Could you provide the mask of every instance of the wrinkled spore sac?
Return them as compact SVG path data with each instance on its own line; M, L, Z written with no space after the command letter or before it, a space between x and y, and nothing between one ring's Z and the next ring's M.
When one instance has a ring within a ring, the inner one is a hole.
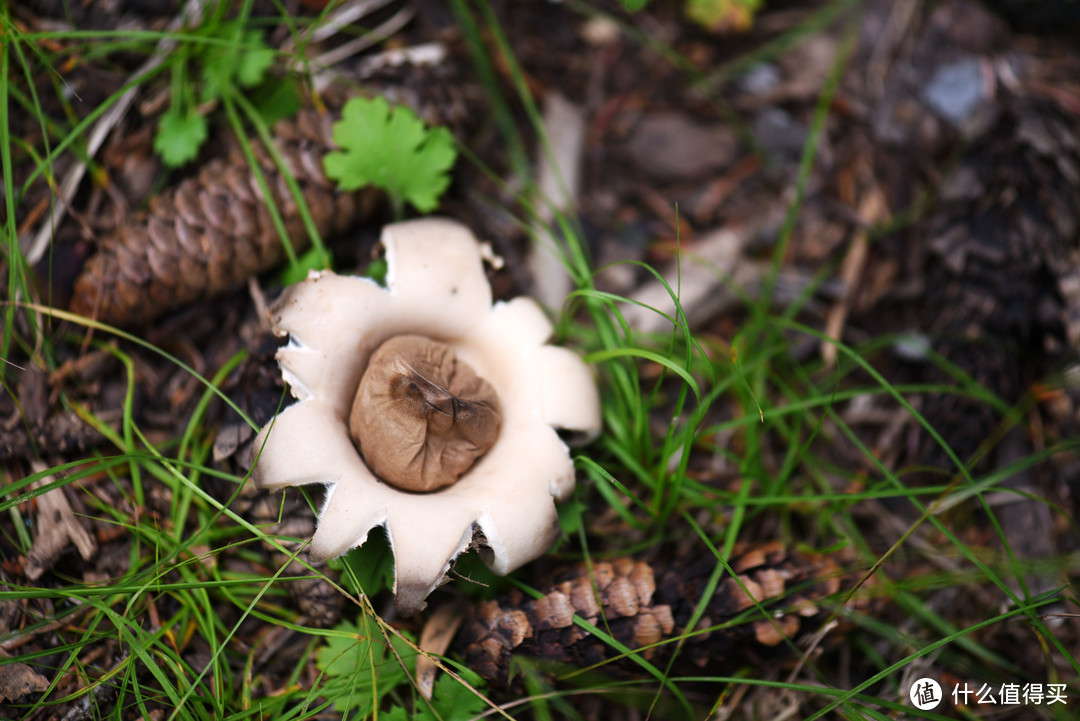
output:
M407 491L432 491L454 483L495 443L500 424L499 405L494 389L471 368L457 358L449 346L422 336L404 335L389 339L373 353L359 385L350 414L350 433L369 467L382 480Z

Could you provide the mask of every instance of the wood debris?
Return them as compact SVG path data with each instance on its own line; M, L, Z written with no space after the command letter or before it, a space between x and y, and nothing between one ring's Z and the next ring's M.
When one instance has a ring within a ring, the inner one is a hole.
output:
M88 561L97 553L97 543L82 524L80 517L73 511L65 493L65 487L61 486L36 496L37 512L33 545L26 557L24 564L25 575L31 580L36 580L49 570L63 551L73 543L82 558ZM31 486L35 488L50 484L56 480L54 476L47 476ZM39 461L31 461L34 472L46 471L46 466Z
M42 693L49 688L49 680L24 663L11 663L9 664L0 664L0 703L7 702L13 702L25 696Z
M583 110L558 93L550 90L545 96L542 119L546 138L538 150L537 209L533 232L534 238L527 261L534 285L534 296L549 309L558 310L574 287L565 266L566 259L560 249L564 247L553 232L556 213L572 215L581 192L582 156L586 132L586 123Z

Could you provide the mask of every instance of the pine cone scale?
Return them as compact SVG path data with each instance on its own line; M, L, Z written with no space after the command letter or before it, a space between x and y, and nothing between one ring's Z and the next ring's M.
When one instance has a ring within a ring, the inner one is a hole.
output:
M170 216L162 217L163 213L155 213L146 220L146 230L149 237L149 243L142 248L127 245L133 251L145 250L152 247L159 252L168 254L173 250L175 243L173 236L173 224L175 220L175 213Z
M229 199L215 188L213 192L205 192L200 195L200 207L210 230L226 233L230 222L229 209Z
M129 283L140 284L148 282L151 276L148 266L144 259L140 257L130 250L131 244L142 247L148 243L148 237L144 229L131 229L123 234L128 243L118 244L116 251L116 259L119 272Z
M333 183L326 177L320 162L309 153L304 153L299 155L299 165L312 182L321 187L326 188L333 188Z
M158 246L151 244L146 247L146 257L153 277L152 286L165 287L174 287L176 278L173 271L176 264L176 256L168 255Z
M206 251L202 239L204 235L199 224L187 222L181 216L174 221L173 232L181 250L178 257L192 256L202 258L206 258Z
M207 294L214 295L226 292L232 284L232 277L227 269L233 266L235 262L231 248L226 245L219 244L209 248L208 255L211 259L207 266Z
M174 196L176 210L180 219L189 225L197 225L201 224L203 216L199 201L199 186L193 180L186 180L179 185Z
M252 178L241 169L232 164L228 164L220 173L218 180L225 195L234 201L233 207L240 206L248 206L256 202L257 196L252 190L251 182ZM201 185L210 185L213 181L213 177L208 168L204 168L199 175Z
M140 308L140 304L150 303L156 306L165 306L165 304L172 303L176 295L175 290L171 285L167 285L163 280L154 279L149 284L142 292L144 294L139 298L138 302L127 307L128 313L137 313Z

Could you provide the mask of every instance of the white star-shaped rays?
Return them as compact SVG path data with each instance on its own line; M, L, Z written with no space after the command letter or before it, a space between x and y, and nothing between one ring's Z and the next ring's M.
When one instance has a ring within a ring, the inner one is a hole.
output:
M545 553L558 533L555 500L564 500L574 488L574 469L568 450L555 428L574 431L586 440L598 434L601 422L598 392L589 368L570 350L546 345L553 328L536 303L526 297L492 305L490 287L484 274L479 243L468 229L450 220L426 219L387 226L382 235L388 266L386 290L365 279L317 273L288 289L272 310L275 332L290 335L290 343L278 351L279 363L298 400L259 432L253 478L260 488L271 489L317 483L327 485L326 499L310 549L316 559L335 557L363 543L374 526L384 525L394 553L396 606L406 615L423 609L425 598L444 580L453 560L468 547L478 529L490 551L484 558L495 572L505 574ZM446 344L496 390L502 411L502 426L494 446L454 484L425 494L402 491L374 477L350 439L347 418L369 355L390 337L406 334L423 335Z

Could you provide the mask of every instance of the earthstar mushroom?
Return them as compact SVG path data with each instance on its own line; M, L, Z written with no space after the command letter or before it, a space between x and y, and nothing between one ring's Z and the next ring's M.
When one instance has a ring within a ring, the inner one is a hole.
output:
M452 563L482 533L484 561L497 573L506 574L546 552L558 533L555 500L565 500L576 480L569 450L555 429L570 431L573 438L588 442L600 431L599 396L589 367L569 349L545 345L553 328L537 304L527 297L492 304L491 290L484 273L481 246L468 228L446 219L423 219L386 226L382 235L388 268L385 290L369 279L317 272L287 290L271 310L274 332L290 338L276 357L297 401L260 430L254 446L253 480L263 490L310 484L326 485L326 496L311 545L313 559L332 558L362 544L373 527L384 526L394 554L396 607L404 615L422 610L427 596L444 581ZM410 466L410 453L426 452L436 446L450 452L436 473ZM427 434L390 432L389 413L423 419ZM377 372L383 409L368 407L362 381L369 368ZM455 455L462 446L473 446L468 463ZM388 360L380 360L378 349L389 342ZM403 442L406 446L377 449L372 447ZM372 468L396 477L382 479ZM431 442L441 432L446 442Z

